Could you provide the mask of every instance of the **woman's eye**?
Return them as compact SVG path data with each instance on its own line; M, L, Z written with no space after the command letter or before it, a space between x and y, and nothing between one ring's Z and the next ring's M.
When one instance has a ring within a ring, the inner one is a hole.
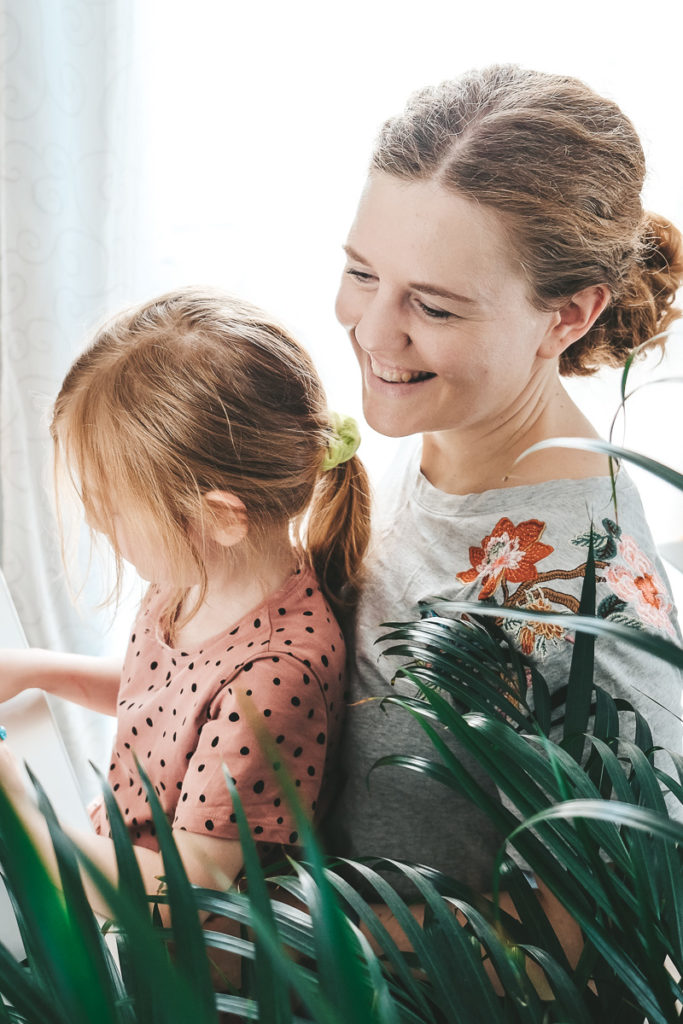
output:
M351 268L347 268L345 272L347 275L361 282L368 282L373 280L374 276L370 273Z
M433 308L428 306L420 300L416 300L418 306L424 314L431 318L440 319L444 319L455 318L455 314L445 310Z

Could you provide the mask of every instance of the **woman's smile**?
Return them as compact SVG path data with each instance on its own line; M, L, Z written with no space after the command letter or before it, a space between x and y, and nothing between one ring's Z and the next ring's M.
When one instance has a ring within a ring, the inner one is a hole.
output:
M371 377L375 380L383 383L396 384L409 384L420 383L436 376L434 373L422 370L417 370L399 367L394 367L383 364L371 356L369 356L368 361Z

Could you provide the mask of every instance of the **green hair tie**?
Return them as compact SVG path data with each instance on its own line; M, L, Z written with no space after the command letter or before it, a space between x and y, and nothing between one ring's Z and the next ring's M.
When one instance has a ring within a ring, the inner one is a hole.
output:
M355 454L360 444L360 435L358 425L355 419L349 416L344 416L331 412L329 416L332 435L329 441L326 453L322 463L322 470L326 471L334 468L352 458Z

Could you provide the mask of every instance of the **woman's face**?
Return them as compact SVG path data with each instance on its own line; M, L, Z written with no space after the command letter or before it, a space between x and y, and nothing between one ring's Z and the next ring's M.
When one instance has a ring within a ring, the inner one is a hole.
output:
M558 314L538 311L528 301L528 287L502 225L494 213L446 190L433 181L407 182L383 173L371 174L346 243L347 261L336 303L336 315L349 334L362 370L364 413L371 427L388 436L403 436L419 432L494 430L520 414L556 376L557 360L548 336Z

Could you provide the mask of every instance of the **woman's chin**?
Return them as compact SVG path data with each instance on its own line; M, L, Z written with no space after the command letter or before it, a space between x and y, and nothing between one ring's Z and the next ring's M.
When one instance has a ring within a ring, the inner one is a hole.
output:
M371 406L364 406L364 417L369 426L378 433L384 436L392 438L401 438L422 432L419 428L415 429L405 417L401 417L398 413L388 414L380 411Z

